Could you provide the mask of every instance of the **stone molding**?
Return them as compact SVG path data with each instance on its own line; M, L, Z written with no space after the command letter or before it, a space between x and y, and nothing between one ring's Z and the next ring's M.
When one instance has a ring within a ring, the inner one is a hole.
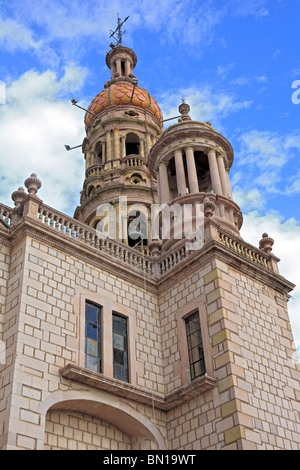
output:
M102 374L85 369L70 363L60 370L60 374L65 378L79 382L92 387L112 393L118 396L162 410L167 411L186 402L186 401L199 395L199 393L203 393L212 388L216 385L217 379L206 375L196 379L189 384L185 385L166 395L160 394L140 388L131 384L107 377Z

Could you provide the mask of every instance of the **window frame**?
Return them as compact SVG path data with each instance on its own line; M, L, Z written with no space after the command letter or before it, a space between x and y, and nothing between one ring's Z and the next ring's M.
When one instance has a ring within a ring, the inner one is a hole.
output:
M132 385L138 385L138 376L139 366L136 359L136 348L137 326L136 320L137 312L130 307L119 303L114 300L114 295L108 297L108 292L99 286L96 294L84 288L78 288L77 294L74 298L74 313L79 319L79 336L68 339L68 347L71 347L74 352L74 363L81 368L85 368L85 305L86 301L102 306L102 370L101 375L113 379L113 359L112 336L112 313L113 311L127 318L128 346L128 374L129 378L128 382Z
M198 310L185 317L185 325L187 345L188 354L191 380L193 380L206 374L206 367L204 350L200 319ZM199 328L193 332L191 330L191 323L194 319L198 319L198 322ZM194 336L194 332L199 337L197 338L198 342L194 345L192 345L192 337ZM195 361L193 357L195 349L197 350L199 356ZM200 363L200 373L196 373L196 365ZM203 350L202 351L202 355L199 354L199 349ZM201 365L203 363L204 367Z
M102 373L102 359L103 355L102 346L102 306L93 302L86 300L85 305L85 351L84 349L85 356L84 363L85 367L98 373ZM96 324L97 332L97 355L94 355L88 352L88 339L95 341L90 337L87 336L88 327L88 323L92 324L92 323ZM87 311L88 305L97 309L97 319L96 323L87 320L88 309ZM88 356L92 357L97 358L98 363L97 364L97 370L93 369L87 365L88 360Z
M213 356L212 346L210 341L208 321L205 299L197 299L186 304L178 310L177 315L178 343L178 347L180 354L180 361L174 364L174 375L181 375L182 385L187 385L192 382L190 370L188 351L188 346L186 333L185 320L187 318L192 314L196 312L199 314L202 337L204 355L206 368L206 375L210 377L214 377Z
M116 311L112 311L112 338L113 360L113 377L118 380L124 381L125 382L129 382L130 373L129 368L129 347L128 342L129 332L128 317L125 316ZM125 372L126 376L125 378L116 377L117 374L115 366L117 366L115 359L115 350L123 351L124 353L126 364ZM114 327L114 320L115 318L119 318L124 320L125 322L125 328L126 330L125 335L118 334L115 330ZM124 341L124 349L114 347L115 342L115 338L114 335L117 334L121 337L121 335Z

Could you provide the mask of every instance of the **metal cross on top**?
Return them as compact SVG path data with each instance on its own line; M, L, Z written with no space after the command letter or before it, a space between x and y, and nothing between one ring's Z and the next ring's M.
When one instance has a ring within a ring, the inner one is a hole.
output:
M122 36L125 34L126 30L122 31L121 29L122 25L126 22L129 17L129 16L126 17L124 21L121 21L118 14L118 25L115 31L111 31L110 38L112 37L117 41L116 45L112 45L111 43L111 46L119 46L122 42Z

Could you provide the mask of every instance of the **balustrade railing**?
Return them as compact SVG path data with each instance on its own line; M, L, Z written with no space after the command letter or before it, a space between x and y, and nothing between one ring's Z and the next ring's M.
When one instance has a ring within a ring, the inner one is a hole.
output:
M13 209L3 204L0 204L0 220L2 220L6 224L9 226L13 225L12 224L12 213Z
M166 254L161 258L160 258L158 262L159 264L159 272L162 276L164 274L184 260L189 256L190 252L186 247L186 243L184 245L168 254Z
M136 250L114 240L102 237L96 230L74 219L56 211L49 207L41 204L38 213L38 220L43 224L47 225L59 233L66 236L79 241L113 257L117 260L125 263L131 266L148 274L152 274L152 268L153 260L143 252L141 253Z
M139 167L139 168L143 167L145 163L144 162L143 158L142 158L138 156L133 155L126 157L123 162L125 168L134 167Z
M98 177L102 175L103 173L103 165L99 166L95 166L88 168L86 172L86 176L87 178Z
M175 249L170 252L165 254L157 259L151 257L148 247L144 247L137 250L115 240L103 237L98 231L75 219L57 211L52 208L42 203L39 206L37 218L40 223L46 225L61 235L78 241L94 248L122 263L132 267L136 270L148 275L161 276L168 272L173 268L188 258L195 250L189 250L185 240ZM272 271L272 265L269 257L260 250L244 242L233 235L219 229L218 230L217 240L228 249L246 259L271 271ZM0 220L4 221L8 226L12 226L13 216L13 209L0 203Z
M272 270L271 264L267 256L264 255L258 250L237 239L233 236L231 236L220 231L219 234L219 239L222 244L232 251L238 254L252 262L262 266L270 270Z

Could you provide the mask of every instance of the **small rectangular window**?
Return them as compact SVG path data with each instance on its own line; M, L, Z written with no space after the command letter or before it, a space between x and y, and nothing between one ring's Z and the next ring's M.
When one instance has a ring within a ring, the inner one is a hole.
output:
M89 302L86 302L85 323L85 367L91 370L98 372L102 372L101 361L101 312L102 308L99 306Z
M129 382L128 357L128 335L127 318L124 317L113 312L113 374L114 378L124 381Z
M185 320L186 328L188 351L190 368L191 378L192 380L200 376L204 375L206 371L202 339L200 321L199 314L200 313L196 312L190 316Z

